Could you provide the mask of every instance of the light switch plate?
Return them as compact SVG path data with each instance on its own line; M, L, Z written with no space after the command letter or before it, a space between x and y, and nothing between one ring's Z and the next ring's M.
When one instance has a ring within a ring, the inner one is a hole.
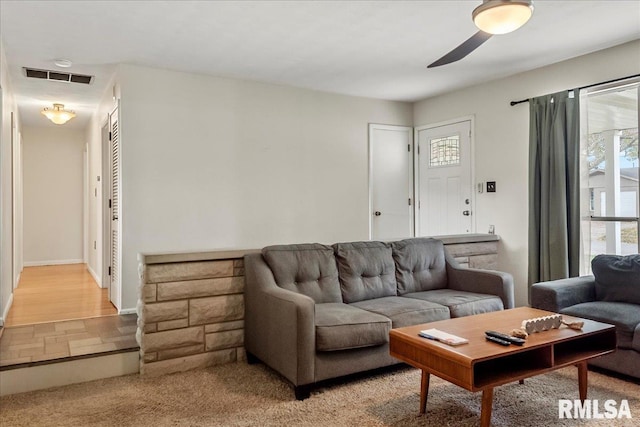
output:
M488 193L492 192L496 192L496 182L494 181L487 181L486 186L486 190Z

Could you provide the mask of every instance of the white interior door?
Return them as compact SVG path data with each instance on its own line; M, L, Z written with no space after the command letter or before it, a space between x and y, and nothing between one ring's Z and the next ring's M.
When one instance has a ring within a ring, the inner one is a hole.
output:
M434 127L425 127L417 128L418 150L417 160L418 178L418 215L417 236L432 236L471 233L472 229L472 213L471 146L471 120Z
M376 240L387 240L410 237L414 236L413 221L413 128L401 126L375 125L371 124L369 128L370 178L370 238Z
M120 138L118 108L110 115L109 126L109 149L110 160L109 164L110 172L109 204L110 208L110 242L109 240L110 263L108 269L110 279L109 282L109 296L112 303L119 309L120 307L120 291L121 287L120 278L120 270L121 244L120 240L121 228L120 218L121 210L120 151Z

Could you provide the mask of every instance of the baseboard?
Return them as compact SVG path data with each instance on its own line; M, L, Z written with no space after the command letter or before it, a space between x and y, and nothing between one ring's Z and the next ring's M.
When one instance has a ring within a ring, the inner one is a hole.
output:
M100 379L137 373L139 372L139 352L135 351L81 359L64 362L0 371L0 396L84 382Z
M103 287L102 285L102 281L101 279L89 265L88 263L87 265L87 269L98 285L101 289Z
M25 267L41 266L52 265L78 264L83 264L85 260L79 259L69 259L65 260L57 260L35 261L25 261L24 264Z
M131 314L137 314L137 309L135 308L128 308L130 309L125 309L119 310L118 314L120 315Z
M12 292L9 296L7 303L2 312L2 315L0 319L0 326L4 326L7 317L10 309L12 305L13 299L14 294Z

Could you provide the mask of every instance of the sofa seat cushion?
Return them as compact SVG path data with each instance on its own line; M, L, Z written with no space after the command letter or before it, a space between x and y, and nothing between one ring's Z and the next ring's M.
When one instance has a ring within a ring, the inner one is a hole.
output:
M392 256L392 251L389 245L382 242L368 241L366 242L338 243L333 246L338 265L339 276L343 302L348 303L389 296L395 296L397 292L397 286L395 274L395 266Z
M279 287L308 296L318 303L342 303L342 299L337 267L333 251L330 246L319 244L295 244L291 245L278 245L262 248L262 255L273 273L275 281Z
M413 238L391 243L393 258L396 264L396 277L398 285L398 295L415 292L447 288L447 276L444 246L442 241L430 238Z
M640 323L636 326L635 330L632 343L632 349L636 351L640 352Z
M640 322L640 307L635 304L616 302L595 301L584 303L574 305L561 310L559 313L593 320L605 323L616 325L617 346L620 348L632 348L633 344L634 336L637 327Z
M448 307L452 318L460 317L496 311L503 310L504 306L502 300L498 297L494 295L476 293L447 289L436 290L410 293L403 295L403 297L419 299L431 302Z
M450 318L449 309L446 307L432 302L409 298L399 297L386 297L362 301L350 304L350 305L388 317L392 322L392 328L408 326L435 321L442 320Z
M332 351L366 347L384 344L389 341L389 332L391 328L391 320L384 316L342 303L328 303L324 304L315 304L316 351Z
M619 255L597 255L592 261L592 269L595 280L595 288L596 300L601 301L626 302L640 305L640 254L621 256Z

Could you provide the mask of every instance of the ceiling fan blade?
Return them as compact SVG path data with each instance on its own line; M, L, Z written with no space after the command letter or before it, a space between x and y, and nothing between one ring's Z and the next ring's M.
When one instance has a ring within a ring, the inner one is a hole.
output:
M492 34L481 31L479 31L450 52L428 66L427 68L432 68L455 62L465 57L493 36Z

